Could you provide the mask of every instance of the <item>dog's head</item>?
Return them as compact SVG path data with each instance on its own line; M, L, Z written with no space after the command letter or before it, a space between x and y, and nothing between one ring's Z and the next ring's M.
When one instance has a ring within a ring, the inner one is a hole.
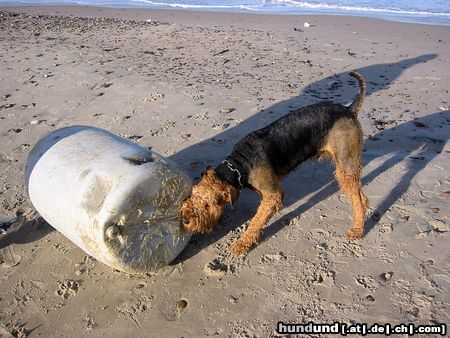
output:
M233 207L238 195L238 191L232 186L221 181L216 175L212 168L208 167L206 171L202 173L202 178L198 183L193 186L191 196L182 202L180 210L180 215L182 226L188 231L192 233L199 233L211 230L215 224L217 224L227 203L230 203Z

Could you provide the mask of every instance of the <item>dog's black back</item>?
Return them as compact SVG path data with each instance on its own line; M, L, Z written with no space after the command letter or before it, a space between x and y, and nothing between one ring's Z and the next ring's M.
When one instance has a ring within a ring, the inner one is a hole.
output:
M248 175L257 166L268 166L275 175L281 178L293 171L299 164L312 157L316 156L327 141L327 136L336 122L342 119L349 119L358 124L357 116L364 100L366 85L364 78L358 73L353 71L349 75L358 79L360 87L358 95L348 107L328 101L322 102L297 109L275 121L266 127L250 133L235 145L231 154L216 168L216 172L221 179L235 186L248 186Z
M227 159L232 161L234 165L248 172L255 166L264 163L270 165L277 176L284 176L293 170L302 162L316 155L323 145L330 130L336 121L344 117L356 119L350 109L342 105L330 102L323 102L301 108L282 117L266 127L255 131L246 136L235 145L232 152Z

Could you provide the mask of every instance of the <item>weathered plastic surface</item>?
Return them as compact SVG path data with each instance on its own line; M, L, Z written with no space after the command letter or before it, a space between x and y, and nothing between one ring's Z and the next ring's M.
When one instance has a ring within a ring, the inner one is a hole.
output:
M191 181L173 162L152 151L104 130L85 126L75 126L56 130L40 140L30 153L26 167L26 185L31 201L36 209L45 220L90 255L113 268L130 273L142 273L154 271L172 261L185 247L190 237L179 224L178 209L181 202L191 191Z

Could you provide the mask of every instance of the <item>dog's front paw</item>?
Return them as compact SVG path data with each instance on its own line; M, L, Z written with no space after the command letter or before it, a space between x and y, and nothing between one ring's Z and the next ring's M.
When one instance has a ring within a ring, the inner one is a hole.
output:
M233 244L230 248L230 252L234 254L235 255L243 255L247 254L250 250L252 245L247 243L240 240L239 240Z
M352 228L348 230L346 234L347 239L351 240L355 240L363 237L364 233L364 229L362 228Z

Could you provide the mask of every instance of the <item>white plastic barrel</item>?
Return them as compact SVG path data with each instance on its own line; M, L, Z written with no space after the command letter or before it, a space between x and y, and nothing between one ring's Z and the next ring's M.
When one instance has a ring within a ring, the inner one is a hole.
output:
M113 268L130 273L142 273L154 271L172 261L185 248L190 236L180 226L178 211L179 205L191 191L191 180L173 162L150 150L102 129L84 126L74 126L53 131L38 142L31 152L27 161L25 173L26 185L31 202L45 220L91 256Z

